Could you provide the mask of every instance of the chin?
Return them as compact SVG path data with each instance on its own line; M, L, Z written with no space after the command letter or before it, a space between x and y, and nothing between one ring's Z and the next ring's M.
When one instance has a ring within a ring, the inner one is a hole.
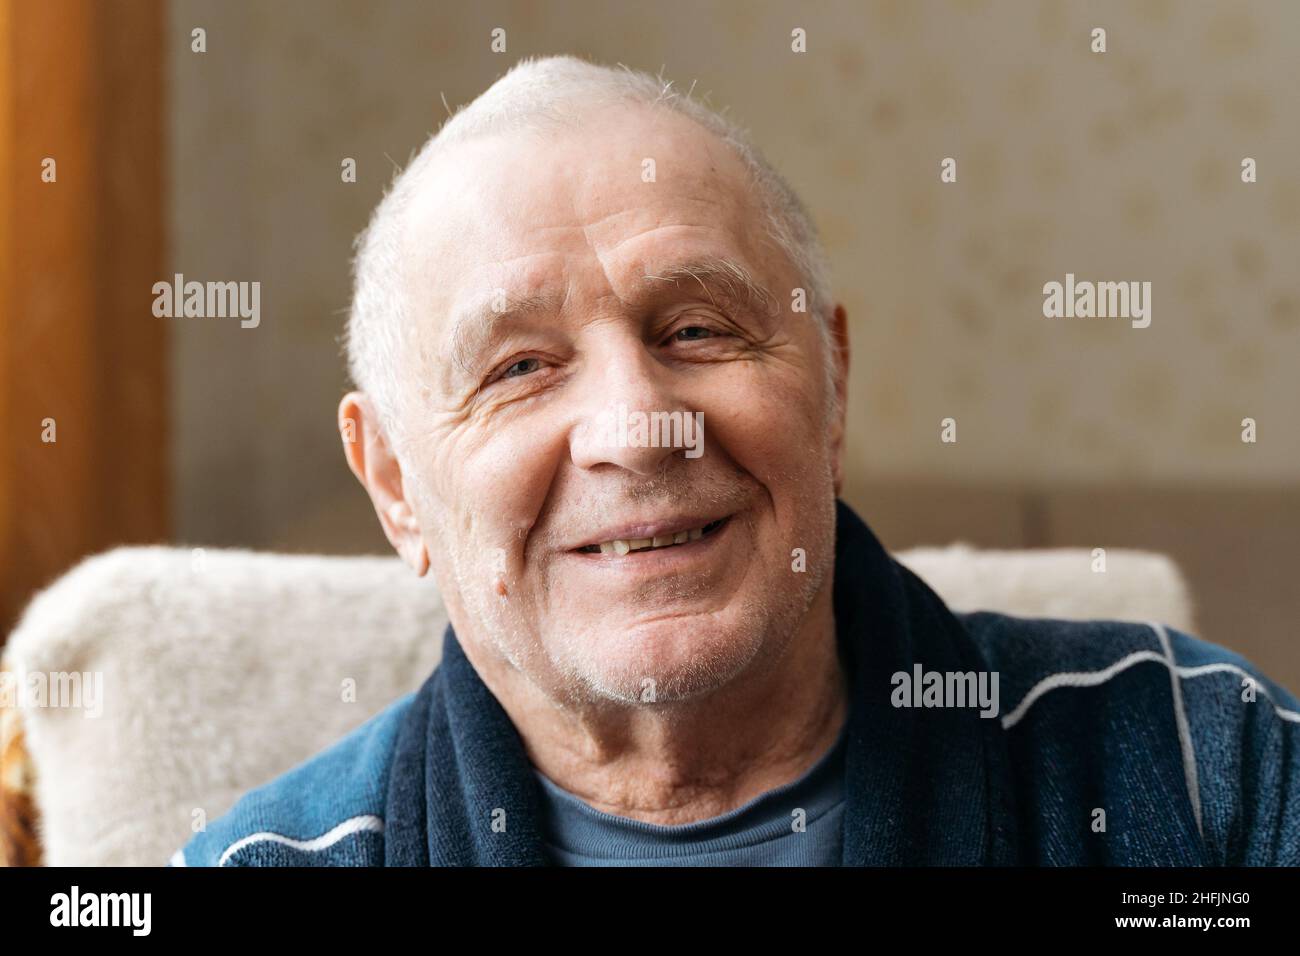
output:
M568 640L557 663L585 689L588 696L634 704L663 704L703 697L723 687L742 675L763 653L770 630L767 622L748 620L721 621L714 614L676 616L615 627L602 626L577 634Z

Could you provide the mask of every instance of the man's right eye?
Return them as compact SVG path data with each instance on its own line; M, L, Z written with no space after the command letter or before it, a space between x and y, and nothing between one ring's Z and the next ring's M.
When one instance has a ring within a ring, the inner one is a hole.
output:
M505 378L517 377L529 374L537 370L540 365L540 360L536 358L527 358L518 361L509 366L505 369L500 377Z

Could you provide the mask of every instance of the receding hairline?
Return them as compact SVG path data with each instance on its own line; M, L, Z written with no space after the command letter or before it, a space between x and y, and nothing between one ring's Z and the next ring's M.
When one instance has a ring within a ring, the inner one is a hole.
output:
M625 95L611 98L607 102L592 105L590 112L581 117L542 125L528 124L504 127L472 128L447 141L434 141L434 148L421 151L418 163L414 162L401 174L402 197L392 208L392 226L404 242L408 239L407 231L412 223L411 216L431 179L442 174L441 164L456 163L456 149L480 145L494 140L505 142L515 137L533 138L541 145L567 135L587 135L599 132L591 128L589 121L599 110L610 110L625 105L658 115L672 122L679 122L718 146L735 167L727 171L728 187L740 207L761 216L765 213L760 196L755 197L756 173L736 145L692 115L659 103L650 103ZM653 151L647 151L647 158L653 158Z

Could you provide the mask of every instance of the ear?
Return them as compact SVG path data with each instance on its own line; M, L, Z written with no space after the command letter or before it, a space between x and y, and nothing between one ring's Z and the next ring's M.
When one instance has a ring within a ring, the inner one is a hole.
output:
M373 402L365 393L353 391L344 396L338 409L338 423L345 456L351 470L369 494L384 532L399 556L421 576L427 573L429 566L428 554L417 519L406 494L400 464L384 434Z
M836 496L840 495L843 485L843 468L848 398L848 379L850 360L850 351L846 310L842 304L836 304L830 325L832 346L834 350L835 414L831 427L834 487Z

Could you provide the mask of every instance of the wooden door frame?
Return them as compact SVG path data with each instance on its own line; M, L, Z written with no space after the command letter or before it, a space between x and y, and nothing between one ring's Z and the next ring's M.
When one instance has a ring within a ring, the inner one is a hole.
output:
M168 327L152 315L152 284L167 275L165 243L164 0L106 3L99 0L0 0L0 428L0 644L32 594L84 557L119 544L165 541L169 532ZM45 158L55 160L55 182L42 181ZM53 420L55 441L48 442L47 420Z

